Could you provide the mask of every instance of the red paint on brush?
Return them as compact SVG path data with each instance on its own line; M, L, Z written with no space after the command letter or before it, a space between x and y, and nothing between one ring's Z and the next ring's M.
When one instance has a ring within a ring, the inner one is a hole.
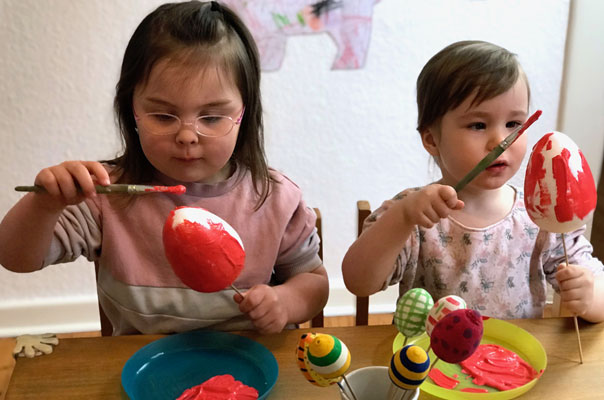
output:
M594 180L589 167L583 153L579 151L583 171L579 171L576 180L569 168L570 151L564 148L559 156L555 156L552 160L552 166L553 176L556 182L557 193L555 211L556 219L560 222L564 222L571 221L575 215L583 220L589 213L595 209L597 201Z
M147 189L144 191L149 192L163 192L177 194L184 194L186 191L186 187L182 185L178 185L174 186L155 186L151 189Z
M521 129L518 134L518 137L529 127L541 116L542 112L541 110L537 110L533 115L531 115L523 125Z

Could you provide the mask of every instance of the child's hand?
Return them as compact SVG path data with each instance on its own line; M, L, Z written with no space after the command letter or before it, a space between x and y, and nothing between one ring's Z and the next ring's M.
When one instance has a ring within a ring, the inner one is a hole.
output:
M561 301L567 310L575 315L582 316L588 311L592 303L594 294L594 278L593 273L589 270L580 266L571 264L567 265L561 264L558 268L555 277L559 284Z
M95 184L109 185L110 181L109 175L105 168L98 162L90 161L66 161L61 164L45 168L39 172L35 179L35 184L46 188L46 196L50 196L51 201L46 203L49 208L61 209L68 205L76 204L82 201L87 197L92 197L96 195ZM78 187L82 189L79 192Z
M277 333L282 331L288 320L287 310L280 301L276 291L272 287L263 284L259 285L255 285L242 296L236 293L233 298L239 304L239 308L242 313L247 314L256 329L263 334Z
M456 192L453 187L445 185L435 184L431 184L418 191L411 192L401 201L404 205L403 212L404 216L408 222L414 225L418 225L428 229L433 227L434 224L451 214L452 211L462 209L464 205L463 201L459 200Z

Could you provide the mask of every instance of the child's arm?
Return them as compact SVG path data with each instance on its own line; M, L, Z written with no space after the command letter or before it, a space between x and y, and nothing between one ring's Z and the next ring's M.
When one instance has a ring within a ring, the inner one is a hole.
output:
M312 271L294 275L282 284L277 286L256 285L246 292L243 297L235 293L234 300L239 303L240 311L247 314L258 331L263 334L278 333L289 323L298 323L306 321L315 316L325 305L327 301L329 288L327 273L322 265Z
M397 258L416 225L430 228L441 219L446 217L454 210L463 208L463 202L457 198L455 190L449 186L437 184L431 184L417 191L412 191L406 196L399 200L395 200L384 204L387 208L371 227L363 232L359 238L354 242L345 255L342 266L344 281L349 291L358 296L367 296L379 291L390 274Z
M9 211L0 224L0 264L10 270L17 272L28 272L40 269L47 253L52 239L55 225L64 208L68 205L79 203L87 197L95 196L95 181L101 184L109 184L109 175L103 166L98 162L68 161L61 164L44 169L36 176L35 184L45 187L46 192L30 193L25 196Z

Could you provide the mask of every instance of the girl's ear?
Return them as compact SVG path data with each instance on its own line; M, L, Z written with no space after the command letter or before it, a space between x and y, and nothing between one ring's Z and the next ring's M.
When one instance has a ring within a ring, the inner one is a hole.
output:
M432 126L420 133L421 135L422 143L427 152L434 157L438 157L439 153L437 140L437 136L435 134L435 130Z

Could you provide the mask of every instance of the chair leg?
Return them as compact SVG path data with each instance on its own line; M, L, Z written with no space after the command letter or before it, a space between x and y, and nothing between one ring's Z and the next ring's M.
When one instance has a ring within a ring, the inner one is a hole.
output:
M356 296L356 326L368 325L368 313L369 297L360 297Z

